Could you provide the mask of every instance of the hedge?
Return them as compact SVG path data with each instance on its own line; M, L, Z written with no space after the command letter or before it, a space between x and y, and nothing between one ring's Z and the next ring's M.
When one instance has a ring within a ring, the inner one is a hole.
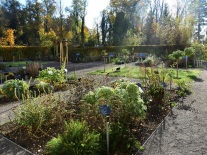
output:
M48 57L52 54L51 52L51 48L47 47L33 46L0 46L0 57L3 57L3 60L6 61L12 61L13 59L18 60L19 60L20 57L20 60L39 60L41 56L41 58Z
M184 50L185 46L181 45L142 45L138 46L115 46L95 47L88 47L80 48L70 47L70 45L68 49L69 51L69 61L74 61L76 58L76 54L79 53L85 60L86 61L96 61L101 59L101 51L106 50L107 53L112 53L116 55L121 52L122 49L127 49L131 52L133 48L133 52L138 53L152 53L157 55L158 56L166 56L175 51L179 49L180 50ZM49 60L50 56L52 55L56 56L54 54L54 48L37 46L0 46L0 57L3 57L4 62L5 61L12 61L14 57L15 60L19 60L19 56L21 60L37 60L45 58L43 59Z
M184 50L186 46L182 45L141 45L139 46L121 46L117 47L115 46L97 47L92 47L78 48L70 47L69 50L69 57L70 61L74 60L76 54L79 53L84 57L95 57L100 58L101 56L101 51L106 50L107 53L112 53L116 55L122 51L122 49L127 49L132 52L132 48L134 53L151 53L156 55L165 57L174 51L178 50Z

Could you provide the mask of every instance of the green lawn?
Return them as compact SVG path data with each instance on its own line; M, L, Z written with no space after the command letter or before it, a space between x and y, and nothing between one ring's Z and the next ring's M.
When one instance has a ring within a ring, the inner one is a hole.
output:
M29 62L33 62L31 61L15 61L13 62L4 62L4 64L8 67L13 67L26 66L26 63ZM49 63L49 61L42 61L41 64L45 64Z
M145 72L143 67L132 66L128 66L126 67L122 67L121 66L120 71L116 71L116 68L118 67L113 67L105 70L105 73L104 70L99 70L92 72L91 72L88 74L95 75L104 75L109 74L109 76L113 76L122 77L132 78L143 79L145 76ZM186 82L191 82L195 80L201 72L201 70L197 69L188 69L187 71L184 69L179 69L178 77L180 78L176 79L176 69L169 68L165 68L164 70L160 68L147 68L152 72L156 71L160 73L159 74L162 79L163 75L163 72L165 76L165 80L168 81L170 78L169 74L172 74L173 79L179 80L183 80Z

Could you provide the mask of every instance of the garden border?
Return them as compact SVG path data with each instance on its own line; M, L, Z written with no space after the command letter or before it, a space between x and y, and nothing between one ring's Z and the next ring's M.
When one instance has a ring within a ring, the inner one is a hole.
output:
M5 155L11 154L22 155L33 155L33 153L28 150L25 148L24 148L16 143L12 141L0 134L0 145L2 149L0 150L0 154Z
M168 114L167 114L161 122L160 124L159 122L159 124L156 128L150 135L147 139L141 146L145 147L145 145L148 145L146 144L153 140L157 132L159 132L159 134L163 134L162 133L165 129L166 125L165 122L167 117L172 116L173 116L173 111L172 113L173 108L171 109L170 110ZM134 155L142 155L143 153L143 151L142 150L138 150Z

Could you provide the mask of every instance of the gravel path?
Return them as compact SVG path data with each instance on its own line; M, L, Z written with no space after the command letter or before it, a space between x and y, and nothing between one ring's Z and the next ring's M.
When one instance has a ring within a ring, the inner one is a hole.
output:
M192 89L193 91L192 95L185 98L183 103L179 103L173 110L173 115L167 116L164 123L155 133L145 145L145 150L143 154L146 155L207 155L207 78L206 80L207 75L207 71L205 69L200 76L198 81L193 83Z

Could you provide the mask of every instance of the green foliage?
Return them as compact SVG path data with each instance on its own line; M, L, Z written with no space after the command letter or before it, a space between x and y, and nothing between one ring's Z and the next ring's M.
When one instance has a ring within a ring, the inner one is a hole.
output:
M29 89L29 84L22 80L18 80L14 79L16 80L9 80L5 82L2 88L3 93L7 98L12 99L17 99L22 98L22 96L26 95L26 94Z
M95 93L91 91L90 91L85 95L84 95L83 99L87 102L93 105L97 102L96 101Z
M198 59L206 59L207 57L207 55L205 51L205 46L202 44L194 43L196 44L194 44L191 46L194 51L195 55L195 58Z
M112 61L113 63L117 65L124 64L124 61L120 58L114 58Z
M26 72L28 73L30 77L36 78L37 77L39 73L39 68L40 70L41 66L40 62L28 62L30 63L26 63Z
M35 86L38 90L40 93L48 93L52 91L53 89L51 85L52 84L47 83L43 81L40 81L40 82L35 85Z
M148 104L148 111L150 111L155 117L165 108L166 102L165 95L165 91L162 85L162 82L166 80L166 75L167 73L164 67L158 70L153 68L143 68L140 70L145 77L143 79L143 83L146 88L147 88L145 94L143 95L146 102L150 102Z
M177 60L181 59L181 58L183 55L184 54L183 51L177 50L178 51L174 51L171 55L170 53L169 58L173 60Z
M109 100L113 97L114 93L114 92L113 88L104 86L101 87L97 89L95 94L96 100L102 99Z
M102 138L100 143L102 147L102 152L105 153L105 134L104 125L105 123L102 116L100 114L98 108L101 105L105 104L109 104L111 108L112 112L110 115L110 141L111 145L110 152L114 153L119 152L122 154L126 152L130 153L136 146L136 141L133 136L132 129L131 131L132 126L136 124L141 119L145 117L146 110L146 106L142 99L137 85L128 81L121 80L119 81L115 81L112 83L112 87L103 86L99 88L92 92L87 93L84 97L85 102L81 107L81 118L90 123L93 128L100 133Z
M69 123L65 123L66 128L65 132L61 134L56 138L51 139L47 144L47 153L50 155L63 155L68 154L72 155L87 154L97 154L99 150L99 137L100 135L95 132L90 130L86 123L84 122L75 121L71 120Z
M55 38L56 40L56 35L54 31L52 30L48 31L50 32L45 32L44 29L41 28L39 31L40 39L41 42L41 46L52 47L54 43Z
M156 65L158 61L155 55L148 55L144 61L142 62L146 67L147 65L147 67Z
M36 98L27 99L22 102L25 104L20 105L15 111L15 122L16 122L18 126L26 128L28 133L31 137L33 136L37 136L39 132L43 135L54 125L61 124L66 112L65 108L65 104L62 100L61 102L58 97L53 95L54 94L49 94L44 96L40 96Z
M190 56L194 54L195 51L194 50L192 47L187 47L189 48L185 48L184 51L184 52L186 56Z
M47 57L51 55L51 52L49 47L32 46L1 46L0 49L0 56L2 56L5 61L13 61L13 56L20 55L21 55L21 58L24 59L31 60L35 60L39 59L39 55L40 53L41 57Z
M122 53L125 64L128 60L129 62L129 57L130 51L127 49L122 49L121 53Z
M49 67L39 72L38 79L38 80L53 84L56 83L64 83L66 80L64 71L65 67L65 62L64 65L63 64L60 70L53 68Z
M187 81L181 80L177 80L177 82L176 82L178 85L178 90L175 92L181 97L185 97L191 93L192 93L192 92L189 86L186 82Z

